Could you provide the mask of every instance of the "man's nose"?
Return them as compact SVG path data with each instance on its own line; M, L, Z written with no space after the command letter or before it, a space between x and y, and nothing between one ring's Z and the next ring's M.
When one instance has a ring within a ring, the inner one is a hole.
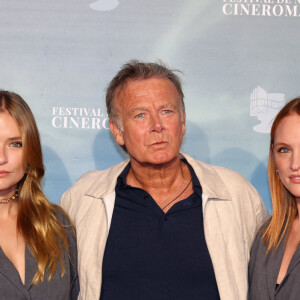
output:
M160 116L158 115L160 114L156 114L151 116L151 131L156 132L161 132L164 128L162 120Z

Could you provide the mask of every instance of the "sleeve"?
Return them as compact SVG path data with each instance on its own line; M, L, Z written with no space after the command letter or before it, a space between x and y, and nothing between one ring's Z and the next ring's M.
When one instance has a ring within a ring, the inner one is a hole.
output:
M268 292L266 277L267 278L266 272L267 268L266 261L267 263L266 247L264 243L262 238L261 229L260 229L253 242L250 254L250 259L248 267L248 281L249 285L248 292L248 300L269 299L270 296ZM275 284L274 287L275 290Z
M69 212L71 201L70 202L71 195L71 191L69 190L67 190L61 197L59 204L66 212Z
M253 272L254 267L256 259L258 249L261 237L261 234L259 233L258 232L253 242L250 253L250 258L248 268L248 272L249 284L251 283Z
M77 247L77 243L75 229L73 225L71 223L68 216L61 209L57 209L56 212L56 216L59 220L65 229L67 233L67 238L69 249L68 258L69 256L69 261L70 283L70 299L73 300L77 299L79 292L80 288L79 287L79 280L77 266L78 268Z
M269 217L269 213L262 199L256 190L255 191L257 195L255 198L256 198L255 216L256 216L256 233L257 233L265 223Z
M70 299L73 300L77 299L79 292L80 288L79 287L79 280L77 268L78 264L77 253L77 246L75 234L73 227L72 229L72 233L68 233L69 252L70 258Z

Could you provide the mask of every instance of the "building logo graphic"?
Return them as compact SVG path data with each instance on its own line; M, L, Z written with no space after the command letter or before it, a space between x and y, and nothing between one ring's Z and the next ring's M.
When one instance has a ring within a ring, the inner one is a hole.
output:
M271 129L272 123L276 115L279 111L285 104L285 94L279 93L268 93L261 87L257 86L252 92L250 98L250 116L255 117L261 122L253 127L254 131L262 133L269 133Z
M117 0L99 0L92 2L89 6L91 9L99 11L109 11L114 9L119 5L119 1Z

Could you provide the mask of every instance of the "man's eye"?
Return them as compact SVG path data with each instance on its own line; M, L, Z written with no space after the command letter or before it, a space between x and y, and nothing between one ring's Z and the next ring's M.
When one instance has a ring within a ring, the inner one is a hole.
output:
M145 114L143 113L139 113L136 117L136 118L140 118L144 117Z
M22 147L22 142L14 142L9 145L12 147Z
M169 114L173 111L170 110L163 110L163 114Z

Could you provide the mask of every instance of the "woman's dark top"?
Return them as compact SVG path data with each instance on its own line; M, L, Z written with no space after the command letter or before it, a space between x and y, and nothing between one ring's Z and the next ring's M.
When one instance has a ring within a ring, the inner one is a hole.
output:
M63 257L65 264L66 273L61 278L61 268L59 262L57 262L57 270L49 282L48 279L48 274L46 271L44 281L34 285L32 284L32 280L37 270L37 262L26 245L25 249L25 284L22 283L18 271L4 253L0 246L0 299L9 299L18 300L29 299L33 300L37 299L50 300L58 300L77 299L79 291L79 284L77 270L77 250L75 233L69 222L67 217L61 212L57 211L56 216L65 227L68 236L69 252L63 251Z
M281 243L276 251L272 251L266 256L267 245L264 245L261 234L259 232L252 246L249 267L249 300L266 300L270 299L275 300L300 300L300 249L298 247L289 265L286 275L280 284L276 287L278 275L284 253L286 240L286 234Z

